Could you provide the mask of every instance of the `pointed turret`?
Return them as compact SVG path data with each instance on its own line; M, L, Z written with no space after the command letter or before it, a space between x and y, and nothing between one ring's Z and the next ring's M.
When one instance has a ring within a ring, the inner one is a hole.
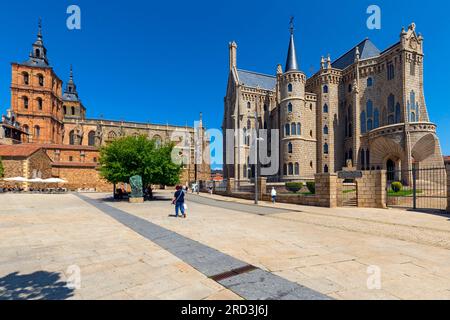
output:
M63 96L63 100L68 101L79 101L76 84L74 83L73 76L73 68L71 64L70 71L70 75L69 80L66 86Z
M35 42L34 42L32 46L32 50L30 54L29 59L26 64L35 66L39 66L44 67L49 66L49 62L47 58L47 50L44 45L43 41L42 30L42 23L41 19L39 19L38 30L37 38Z
M295 46L294 35L294 26L293 19L294 19L292 16L290 24L290 34L291 34L286 64L285 72L293 71L297 71L299 70Z

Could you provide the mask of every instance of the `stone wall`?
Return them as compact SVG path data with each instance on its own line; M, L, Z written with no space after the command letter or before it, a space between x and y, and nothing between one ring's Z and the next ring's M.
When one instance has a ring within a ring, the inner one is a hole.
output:
M446 165L447 177L447 212L450 212L450 164L448 164Z
M4 178L20 177L23 176L24 163L25 159L21 159L19 160L11 158L6 157L2 157L2 161L4 169Z
M386 208L387 195L386 194L386 171L380 170L382 171L363 171L363 177L356 180L357 186L357 203L358 207L367 208Z
M97 169L91 167L81 168L83 167L73 168L62 167L58 169L59 174L59 178L66 180L70 182L64 186L69 190L88 189L94 189L98 192L113 192L113 185L101 178Z
M332 208L337 207L337 175L335 174L324 173L324 174L315 174L316 186L316 191L317 205L321 207L327 207Z
M51 160L48 156L45 151L42 149L30 156L28 160L28 168L27 177L32 178L34 173L40 173L40 178L45 179L51 178L52 176Z

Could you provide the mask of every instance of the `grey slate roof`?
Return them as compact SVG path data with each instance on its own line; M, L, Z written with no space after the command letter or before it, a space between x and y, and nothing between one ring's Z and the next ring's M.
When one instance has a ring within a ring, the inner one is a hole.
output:
M366 39L354 47L348 52L331 64L333 68L342 69L346 68L355 62L356 54L356 47L359 47L360 57L361 60L379 56L381 52L369 39Z
M289 46L287 59L286 63L285 72L292 71L298 71L299 69L297 60L297 56L295 46L294 36L292 32L291 34Z
M78 102L79 100L78 96L76 94L70 93L65 92L62 97L64 101Z
M276 77L274 76L266 75L254 72L242 70L238 70L239 84L244 86L256 88L260 88L266 90L274 91L276 87Z
M21 65L32 67L50 68L49 64L46 63L45 60L41 59L30 58L30 59L22 63L18 63Z

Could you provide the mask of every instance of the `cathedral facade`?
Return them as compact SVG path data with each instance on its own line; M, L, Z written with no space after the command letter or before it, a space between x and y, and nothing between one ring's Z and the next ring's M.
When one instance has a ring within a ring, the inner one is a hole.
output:
M10 143L5 139L1 140L0 144L9 144L19 143L41 146L48 155L52 161L52 176L62 178L68 181L68 187L73 190L78 188L104 190L112 187L98 176L99 154L99 148L118 138L126 136L139 136L144 135L160 144L171 141L175 143L180 150L180 155L183 159L183 168L181 182L186 184L191 182L210 179L210 165L206 161L198 162L196 156L198 149L205 151L209 146L206 138L201 115L196 127L166 125L99 119L86 119L86 109L81 100L74 79L73 71L71 66L69 79L65 86L50 64L44 43L40 24L39 31L27 61L20 63L12 63L11 106L8 112L10 118L14 119L15 126L21 137ZM193 141L195 137L199 138L197 142Z
M245 137L256 128L268 130L269 139L271 130L279 130L279 147L274 156L278 156L278 173L270 177L282 181L303 181L313 179L316 173L334 173L350 167L360 170L386 170L390 172L412 169L413 164L422 167L443 166L440 144L436 132L436 125L430 121L425 101L423 81L423 37L417 33L415 24L411 24L407 30L402 29L398 42L382 52L367 38L333 62L329 56L320 60L320 71L308 78L299 68L292 25L287 60L284 70L279 64L275 76L240 69L237 65L237 44L233 41L229 46L229 77L226 96L224 100L224 113L223 128L245 133L225 138L224 159L233 159L224 165L224 177L245 180L253 177L255 162L251 163L249 138ZM391 177L408 183L408 177Z

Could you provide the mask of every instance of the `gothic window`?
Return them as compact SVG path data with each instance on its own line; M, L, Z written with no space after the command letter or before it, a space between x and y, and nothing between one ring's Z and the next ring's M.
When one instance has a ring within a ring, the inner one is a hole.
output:
M374 113L374 129L378 128L380 126L380 122L379 117L380 117L378 108L375 108Z
M361 127L361 131L363 134L367 132L366 125L366 115L365 111L362 111L360 117Z
M367 80L367 87L372 87L373 85L373 80L370 76Z
M75 115L75 107L71 107L71 114L74 115Z
M325 143L324 146L323 150L324 148L324 154L329 154L329 147L327 143Z
M389 80L393 80L395 77L395 71L394 64L391 62L390 61L387 65L387 79Z
M40 58L39 57L41 56L41 52L40 49L36 49L35 52L36 57Z
M290 126L291 125L287 124L285 126L285 134L286 138L288 136L290 136Z
M366 150L362 149L361 154L361 164L362 170L365 170L365 151Z
M323 130L324 135L328 135L329 133L329 131L328 126L325 126Z
M351 137L353 136L353 129L351 121L348 126L348 136Z
M324 168L324 173L328 173L329 172L329 168L328 165L325 165Z
M323 93L326 94L327 94L329 90L327 85L324 85L323 88Z
M296 135L297 135L296 125L297 124L293 123L291 125L291 134L295 136Z
M416 101L415 91L411 91L410 96L410 100L408 103L408 111L410 114L410 122L418 122L419 120L419 105Z
M39 110L43 110L43 100L41 98L37 98L38 108Z
M29 74L26 72L24 72L22 73L23 77L23 83L26 85L30 84L29 83Z
M351 93L352 91L352 86L350 83L348 87L348 92Z
M293 111L293 107L292 103L289 103L287 109L288 109L288 113L292 113Z
M373 122L372 118L369 118L367 121L367 129L370 133L371 130L373 130Z
M395 110L395 123L401 123L401 107L399 103L397 103Z
M366 167L369 168L370 166L370 152L368 148L366 151Z
M284 164L283 168L283 172L284 176L287 176L288 174L288 169L287 164Z
M95 131L90 131L88 135L88 145L91 146L95 146Z
M415 72L416 74L415 69L416 67L414 59L412 61L411 59L410 68L410 74L411 76L415 76Z
M247 104L247 108L250 109L251 109L251 104L249 101Z
M293 147L292 143L288 143L288 153L291 154L293 153Z
M348 160L352 160L353 162L353 151L351 148L348 153Z
M41 74L38 75L38 80L39 86L43 87L44 85L44 76Z
M288 92L292 92L293 91L293 87L292 84L288 84Z
M323 108L323 113L328 113L328 106L326 103Z
M388 107L388 124L391 125L395 123L395 96L392 94L390 94L388 98L388 103L387 101Z
M63 109L64 115L68 114L67 113L67 108L64 104Z
M293 163L289 163L289 175L294 175L294 168Z
M297 135L301 136L300 135L302 134L301 129L301 124L299 123L297 123Z
M299 163L295 163L295 172L294 172L296 176L299 176L300 173L299 170L300 172Z
M264 111L267 112L268 110L267 104L264 104Z
M24 109L28 109L29 107L29 101L28 97L23 96L25 97L21 98L23 99L23 103Z

